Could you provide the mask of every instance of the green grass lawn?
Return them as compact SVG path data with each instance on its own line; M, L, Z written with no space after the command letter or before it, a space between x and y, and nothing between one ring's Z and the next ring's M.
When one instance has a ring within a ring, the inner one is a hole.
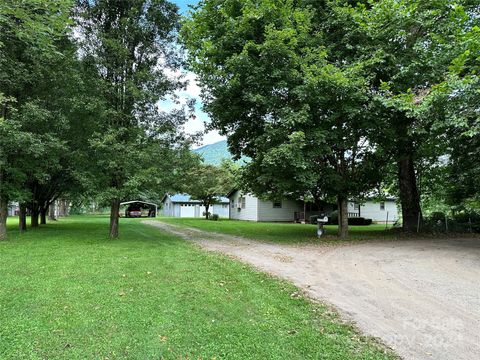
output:
M393 359L371 340L363 338L349 326L341 323L335 314L322 305L316 304L296 295L295 287L220 255L205 252L191 244L131 219L121 219L121 239L107 240L108 219L99 217L71 217L20 235L14 228L14 222L10 222L9 240L0 244L0 359L229 359Z
M203 230L244 237L252 239L282 243L318 242L316 234L316 225L288 223L273 223L230 220L222 219L218 221L208 221L202 218L181 218L165 217L158 220L173 224L196 228ZM395 232L390 229L387 231L385 225L375 224L368 226L349 226L349 240L370 239L380 239L386 237L390 238L395 236ZM322 241L334 241L338 240L336 236L338 227L335 225L329 225L325 227L327 231L325 236L322 237Z

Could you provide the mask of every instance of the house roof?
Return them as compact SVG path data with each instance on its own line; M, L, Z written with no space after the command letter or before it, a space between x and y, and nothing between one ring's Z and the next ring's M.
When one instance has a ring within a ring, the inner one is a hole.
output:
M174 194L172 195L166 194L162 200L163 203L166 197L170 197L170 200L174 203L201 203L201 201L199 200L192 199L190 195L186 194ZM229 199L226 197L218 197L219 202L222 203L229 203Z
M226 198L229 198L237 191L239 190L237 189L233 189L229 191L226 196L228 197Z

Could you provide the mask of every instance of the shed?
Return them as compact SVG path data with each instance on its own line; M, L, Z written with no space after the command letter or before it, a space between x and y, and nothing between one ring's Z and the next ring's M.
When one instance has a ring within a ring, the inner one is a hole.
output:
M162 215L172 217L195 218L204 216L205 208L200 200L192 199L190 195L186 194L165 194L162 200ZM218 214L220 218L229 218L229 199L225 197L219 197L217 203L211 206L209 212L213 214Z
M122 210L124 210L124 217L156 217L158 212L158 205L156 204L139 200L129 201L120 203L121 209L120 213L122 214Z

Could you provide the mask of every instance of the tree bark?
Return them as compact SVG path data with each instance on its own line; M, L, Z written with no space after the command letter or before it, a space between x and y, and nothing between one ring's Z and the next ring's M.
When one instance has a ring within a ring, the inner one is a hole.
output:
M0 195L0 241L8 239L7 238L7 229L6 225L8 214L8 201L6 197Z
M40 211L40 224L42 225L46 225L47 221L47 207L42 207Z
M38 227L39 225L39 212L37 207L35 205L31 210L31 227L34 228Z
M119 199L115 199L111 201L110 222L110 231L109 235L111 239L113 239L118 238L119 234L119 217L120 205L120 201Z
M418 226L422 221L422 216L420 204L420 198L417 187L416 175L415 173L413 160L411 155L401 158L398 162L398 175L400 198L402 210L402 214L403 230L407 232L412 232L417 231Z
M205 216L208 221L209 217L209 212L210 204L206 203L208 204L205 204L205 214L206 212Z
M25 203L21 203L19 206L19 228L20 232L23 232L27 230L26 213L27 208Z
M55 209L56 205L56 203L55 201L51 203L49 207L49 211L48 220L52 221L56 221L56 213Z
M338 207L338 235L340 238L344 238L348 236L348 204L347 199L341 196L340 195L337 199Z
M65 199L61 199L60 201L59 199L59 209L58 216L61 217L66 217L67 215L67 206L66 201Z

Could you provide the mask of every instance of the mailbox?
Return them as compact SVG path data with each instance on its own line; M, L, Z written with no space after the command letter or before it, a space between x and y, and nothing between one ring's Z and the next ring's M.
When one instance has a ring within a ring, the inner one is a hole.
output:
M320 238L325 232L324 225L328 223L328 218L327 216L322 214L322 215L318 217L317 222L318 226L317 233L318 238Z

